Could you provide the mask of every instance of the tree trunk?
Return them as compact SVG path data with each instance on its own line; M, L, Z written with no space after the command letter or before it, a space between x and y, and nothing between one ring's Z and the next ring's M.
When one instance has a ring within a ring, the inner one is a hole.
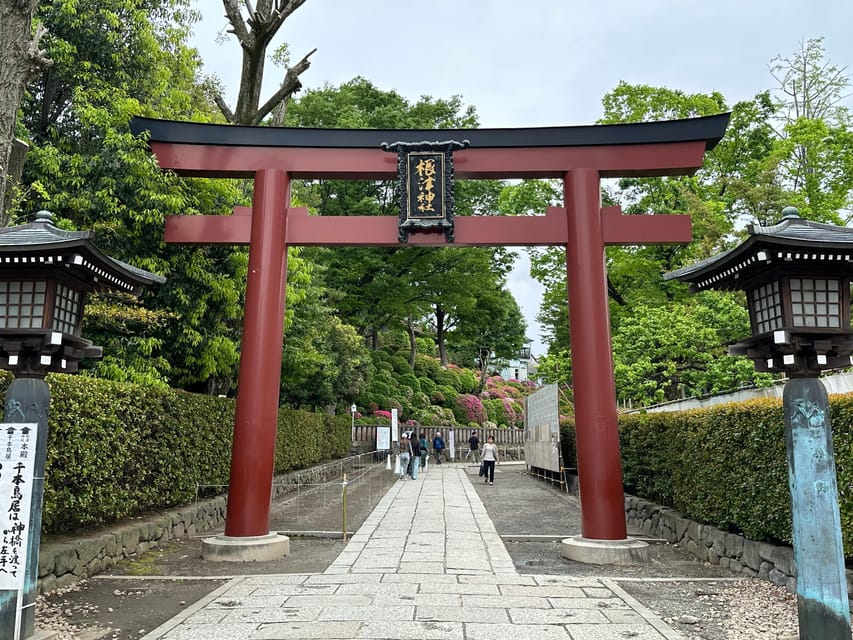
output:
M41 68L50 63L39 48L39 41L45 30L40 26L33 31L33 16L39 0L3 0L0 4L0 222L5 226L7 217L4 208L9 161L14 139L16 117L26 86L36 75Z
M415 364L415 359L417 350L416 347L416 339L413 320L411 318L407 318L407 332L408 334L410 351L409 356L409 362L410 366L414 368Z
M483 391L488 374L488 367L490 363L491 349L479 349L478 359L481 371L479 385L477 391L478 396Z
M441 307L436 306L435 310L436 332L436 337L441 367L447 367L447 357L445 345L445 324L446 312Z
M258 125L264 118L278 109L278 114L275 119L283 121L284 108L288 99L302 87L298 77L311 65L308 59L317 49L312 50L296 64L288 68L279 89L261 106L260 99L263 82L267 48L286 19L307 0L258 0L255 8L246 2L249 14L245 20L242 13L243 5L239 0L222 0L226 16L241 47L242 53L242 66L240 86L236 106L232 113L221 94L213 97L223 114L231 123L245 125Z

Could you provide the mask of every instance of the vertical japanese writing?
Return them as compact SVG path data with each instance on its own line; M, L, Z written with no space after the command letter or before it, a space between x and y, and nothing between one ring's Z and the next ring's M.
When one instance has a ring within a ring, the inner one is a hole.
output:
M418 210L423 213L430 212L435 212L434 201L436 196L435 191L436 165L435 159L431 158L425 158L418 161L415 168L417 175L417 192Z
M19 589L23 587L29 532L29 520L31 504L34 469L34 460L31 454L34 446L37 432L35 424L2 424L5 435L5 445L0 464L0 589Z

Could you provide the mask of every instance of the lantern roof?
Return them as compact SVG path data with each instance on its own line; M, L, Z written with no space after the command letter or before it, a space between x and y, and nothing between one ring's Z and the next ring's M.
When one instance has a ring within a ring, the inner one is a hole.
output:
M138 295L145 285L166 282L165 278L103 254L92 242L94 235L93 231L68 231L57 228L52 223L54 215L47 211L39 211L33 223L0 229L0 270L12 268L19 269L26 267L64 266L74 271L77 276L87 281L96 289L114 289Z
M810 221L802 219L794 207L786 207L783 211L783 217L777 224L770 226L751 225L747 227L748 237L740 245L720 254L665 274L664 280L676 279L690 284L692 290L718 289L731 290L743 288L742 282L746 274L775 265L779 266L796 264L812 266L823 263L840 274L853 273L853 228Z

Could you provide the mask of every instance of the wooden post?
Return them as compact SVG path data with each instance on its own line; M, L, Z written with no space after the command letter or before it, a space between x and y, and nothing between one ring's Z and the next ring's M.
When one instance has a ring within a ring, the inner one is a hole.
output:
M277 424L287 259L287 247L285 238L287 206L289 202L289 178L284 171L264 169L257 172L255 177L246 299L228 502L226 516L225 535L235 537L263 536L269 534L269 519Z
M565 174L564 183L568 235L566 253L572 363L576 374L573 378L576 418L578 465L583 537L596 540L623 540L627 538L614 380L612 366L603 230L601 217L599 172L594 169L577 169Z

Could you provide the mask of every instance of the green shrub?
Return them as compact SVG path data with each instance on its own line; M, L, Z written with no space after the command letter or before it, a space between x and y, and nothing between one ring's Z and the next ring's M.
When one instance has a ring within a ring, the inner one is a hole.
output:
M390 357L388 361L392 366L394 372L401 376L408 374L414 375L414 370L406 358L396 355Z
M412 399L412 404L413 408L424 409L430 406L430 399L428 395L422 392L414 392Z
M456 382L455 387L460 393L471 394L475 393L479 386L479 379L471 369L458 369L456 372Z
M430 379L426 377L419 377L418 380L421 391L429 396L434 392L437 386L435 382Z
M448 369L440 368L435 374L430 377L440 386L451 388L456 390L457 381L456 377L452 371Z
M455 399L458 394L454 388L442 385L438 385L431 396L433 404L449 408L452 408Z
M628 491L674 508L691 518L728 530L741 532L748 538L761 541L791 541L791 519L782 407L779 400L756 400L748 402L728 404L699 411L622 416L620 420L620 437L623 460L623 477ZM850 421L841 418L833 421L833 432L850 430ZM842 500L841 510L849 519L853 502ZM839 460L845 460L851 455L835 446ZM845 531L845 544L853 541L853 528ZM850 399L841 402L846 406Z
M44 533L61 533L154 510L189 504L195 497L199 485L228 485L235 404L234 400L77 376L51 374L46 378L51 389L45 487L42 519ZM350 446L350 415L332 416L280 409L274 470L283 472L347 454ZM4 391L11 376L0 376L0 387Z
M561 415L559 424L562 461L563 467L577 469L577 463L576 436L575 427L575 422L573 417L569 418Z
M436 382L438 382L438 377L443 370L441 366L438 358L418 353L415 358L414 372L419 377L427 377Z
M418 378L412 373L408 373L400 376L399 379L399 383L404 386L409 388L416 392L420 392L422 390Z

